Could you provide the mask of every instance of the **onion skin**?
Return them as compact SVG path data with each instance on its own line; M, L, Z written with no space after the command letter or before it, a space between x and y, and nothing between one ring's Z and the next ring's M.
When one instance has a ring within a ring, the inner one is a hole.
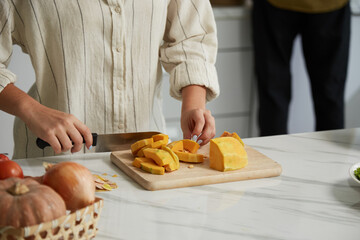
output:
M53 166L47 171L43 177L43 183L51 187L62 197L65 202L67 210L74 211L80 209L89 205L93 203L95 199L95 185L92 174L87 168L80 164L73 162L61 162Z

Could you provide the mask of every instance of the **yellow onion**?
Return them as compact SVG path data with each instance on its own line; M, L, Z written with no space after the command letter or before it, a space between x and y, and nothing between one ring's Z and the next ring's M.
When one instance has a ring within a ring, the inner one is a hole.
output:
M43 177L43 183L51 187L62 197L65 202L67 210L74 211L81 208L85 207L93 203L95 199L95 184L91 172L87 168L80 164L73 162L62 162L52 166L48 169Z

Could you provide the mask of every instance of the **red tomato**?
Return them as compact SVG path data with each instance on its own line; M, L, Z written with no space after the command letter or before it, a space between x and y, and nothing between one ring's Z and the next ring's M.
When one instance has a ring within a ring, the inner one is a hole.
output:
M6 155L2 154L0 154L0 161L5 160L10 160Z
M9 160L10 161L2 160L4 161L0 161L0 180L6 179L7 178L14 177L23 178L23 172L21 168L16 162Z

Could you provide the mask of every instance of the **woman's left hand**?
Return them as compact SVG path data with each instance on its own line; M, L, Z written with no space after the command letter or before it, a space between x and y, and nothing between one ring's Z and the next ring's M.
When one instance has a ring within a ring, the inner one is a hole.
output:
M201 145L205 145L214 137L216 133L215 126L215 120L210 111L206 109L206 88L202 86L195 85L191 85L182 89L182 102L181 125L184 139L192 139L196 141Z
M205 145L214 137L216 133L215 124L215 120L210 111L206 109L195 108L197 109L192 109L187 111L183 111L181 117L181 126L183 133L183 139L192 139L197 142L201 145Z

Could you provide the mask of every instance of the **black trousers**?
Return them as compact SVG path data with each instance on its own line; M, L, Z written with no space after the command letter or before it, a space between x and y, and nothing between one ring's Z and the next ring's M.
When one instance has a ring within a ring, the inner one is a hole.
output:
M258 120L261 136L281 134L287 134L287 129L289 106L291 99L291 82L290 61L295 37L299 34L301 36L303 52L310 83L316 122L315 131L344 128L344 91L347 72L350 34L350 9L349 4L338 10L326 13L316 14L311 14L285 10L274 7L265 0L254 0L252 19L253 41L255 65L255 73L258 85L259 105Z

